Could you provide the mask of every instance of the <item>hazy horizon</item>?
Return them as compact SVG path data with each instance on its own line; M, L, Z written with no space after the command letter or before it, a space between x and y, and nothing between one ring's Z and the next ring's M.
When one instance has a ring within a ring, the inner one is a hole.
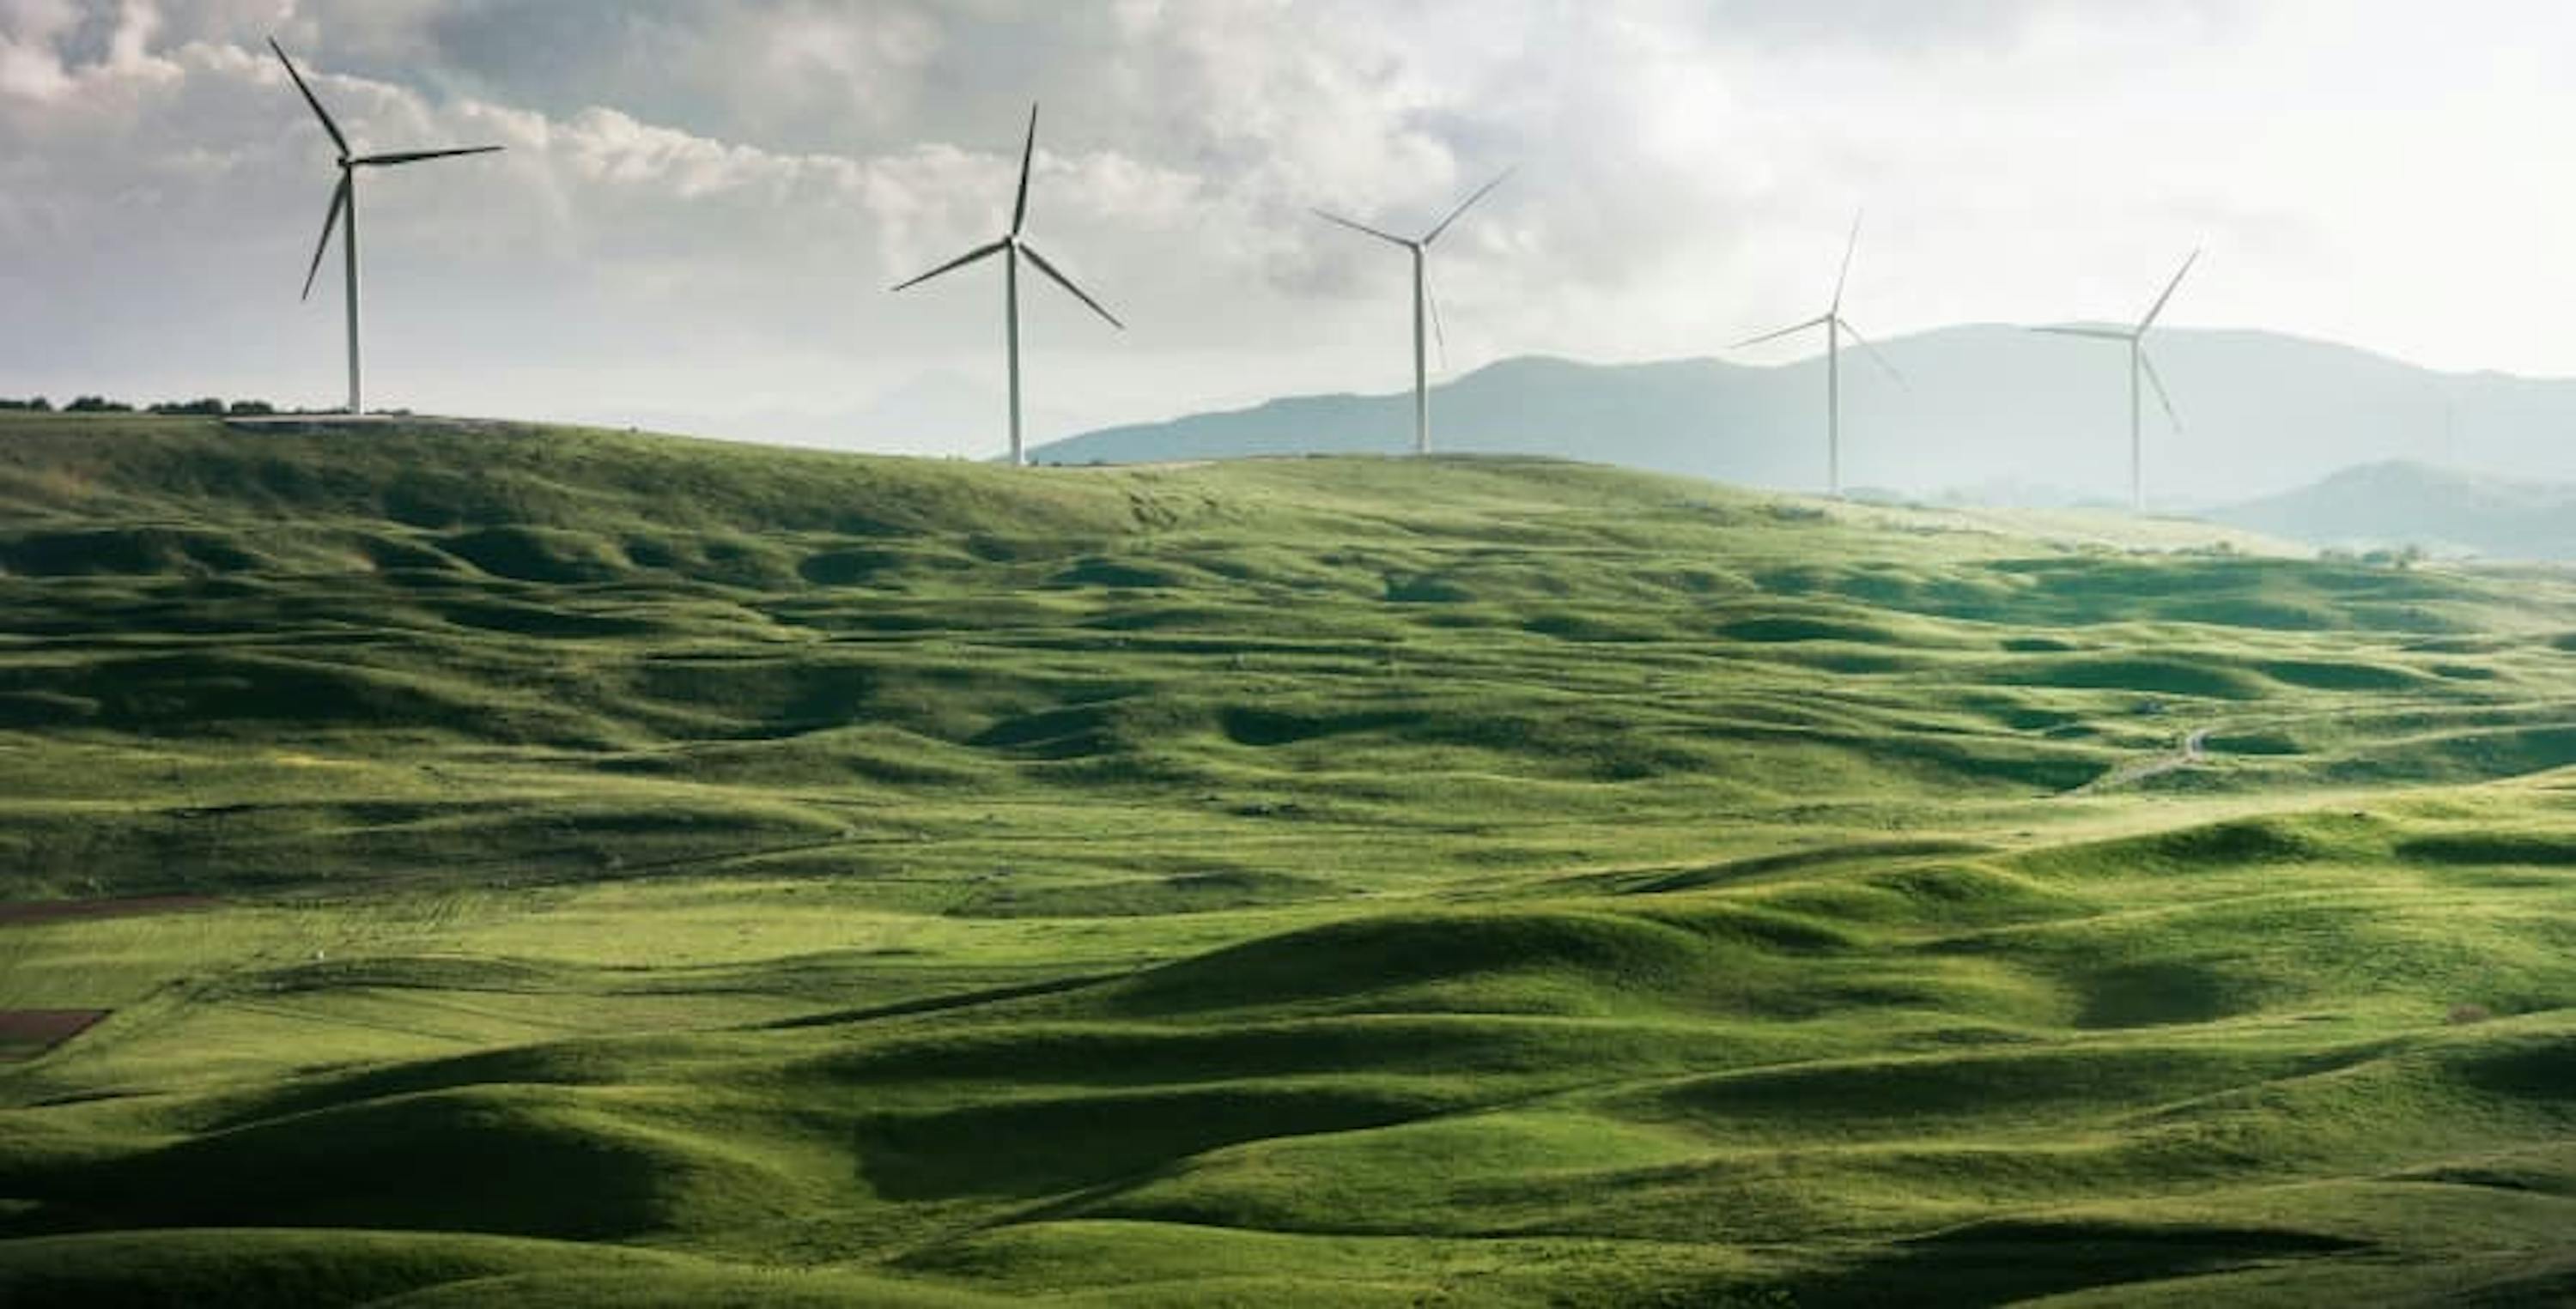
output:
M939 428L918 439L851 431L846 447L983 456L1000 447L999 383L999 272L978 268L895 298L884 288L1000 231L1027 103L1043 100L1031 232L1133 328L1117 334L1051 292L1026 297L1031 440L1304 393L1387 393L1408 384L1402 258L1311 218L1310 204L1407 230L1504 166L1519 173L1446 238L1434 274L1445 312L1447 377L1524 354L1616 363L1698 356L1772 365L1814 353L1800 338L1738 354L1727 343L1819 312L1853 211L1869 212L1844 312L1881 342L1953 324L2119 320L2137 315L2186 251L2210 251L2168 313L2173 326L2281 331L2454 372L2576 377L2576 350L2544 329L2576 262L2548 239L2576 216L2576 189L2530 164L2573 97L2551 74L2576 47L2576 13L2501 0L2451 9L2213 0L2146 11L2070 0L1962 0L1944 4L1146 3L353 4L263 0L0 0L0 394L100 392L144 400L224 393L323 406L340 393L338 285L294 297L330 191L329 144L263 46L274 32L364 149L502 143L509 153L370 178L365 199L369 401L424 410L609 421L802 413L864 426Z

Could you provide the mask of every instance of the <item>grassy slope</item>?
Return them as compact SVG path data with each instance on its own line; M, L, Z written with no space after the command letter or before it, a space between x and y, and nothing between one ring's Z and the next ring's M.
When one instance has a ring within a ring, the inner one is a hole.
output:
M0 897L213 893L222 909L0 927L0 1007L117 1009L103 1025L0 1082L1 1288L110 1303L214 1288L271 1303L954 1302L1049 1293L1110 1302L1535 1300L1850 1303L2542 1296L2576 1277L2559 1235L2576 1214L2576 975L2568 658L2576 591L2555 577L2310 564L2192 524L1974 519L1818 506L1596 468L1506 460L1334 460L1032 473L512 427L227 430L186 420L0 421ZM2205 728L2204 764L2118 781Z

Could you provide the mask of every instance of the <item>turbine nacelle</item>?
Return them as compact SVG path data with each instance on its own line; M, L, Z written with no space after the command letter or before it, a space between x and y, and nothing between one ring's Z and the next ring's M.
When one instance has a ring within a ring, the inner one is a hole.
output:
M1510 178L1517 169L1507 169L1463 200L1419 239L1402 237L1319 208L1312 211L1318 216L1342 226L1422 254L1463 214Z
M1743 349L1820 327L1833 328L1838 334L1847 334L1864 349L1873 362L1901 386L1910 386L1903 374L1840 313L1854 256L1862 216L1857 213L1850 231L1828 309L1816 317L1735 343L1733 349Z

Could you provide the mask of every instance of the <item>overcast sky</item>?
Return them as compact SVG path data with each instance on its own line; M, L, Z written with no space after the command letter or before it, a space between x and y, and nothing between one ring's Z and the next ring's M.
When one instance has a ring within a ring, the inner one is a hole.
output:
M0 394L255 395L322 405L340 398L339 284L328 269L308 304L295 297L332 185L330 145L261 42L274 33L363 150L501 143L508 153L369 174L362 191L370 402L446 412L547 416L838 414L853 447L990 454L1001 429L862 430L999 393L1000 269L987 264L894 297L886 286L1000 234L1029 101L1043 100L1030 236L1131 325L1118 334L1039 282L1024 287L1033 438L1302 391L1395 391L1409 380L1404 256L1311 217L1312 204L1413 231L1506 166L1519 173L1442 241L1434 263L1452 373L1523 352L1615 361L1723 353L1731 340L1820 311L1854 210L1869 214L1846 312L1880 339L1954 322L2133 317L2193 246L2210 251L2168 319L2320 335L2441 367L2576 375L2576 169L2576 7L2559 0L1707 0L0 0ZM1737 357L1772 363L1809 348L1792 343Z

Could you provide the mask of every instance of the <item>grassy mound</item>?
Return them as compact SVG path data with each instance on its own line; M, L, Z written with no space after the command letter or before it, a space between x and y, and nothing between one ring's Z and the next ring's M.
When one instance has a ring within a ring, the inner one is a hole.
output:
M1138 1014L1317 1006L1340 1010L1405 1009L1434 997L1509 996L1518 1005L1589 1007L1699 992L1722 981L1710 944L1680 929L1622 915L1508 914L1373 917L1260 940L1150 972L1120 987L1119 1007Z
M1823 505L1545 460L1314 458L1174 468L1009 470L495 424L271 425L0 416L0 1010L107 1016L0 1072L0 1299L12 1303L1653 1304L2510 1302L2563 1290L2576 1197L2570 670L2576 589L2554 575L2263 556L2187 525Z
M680 1261L624 1249L499 1238L417 1233L306 1232L287 1230L182 1230L145 1233L108 1233L0 1241L0 1288L14 1304L81 1304L109 1309L191 1303L278 1309L371 1304L446 1285L485 1285L490 1279L586 1271L648 1279L673 1275Z
M566 1091L479 1085L352 1104L211 1133L133 1157L111 1169L85 1170L60 1193L83 1210L129 1223L195 1226L264 1224L465 1232L596 1240L665 1230L692 1204L759 1205L780 1179L724 1150L619 1113L614 1105Z

